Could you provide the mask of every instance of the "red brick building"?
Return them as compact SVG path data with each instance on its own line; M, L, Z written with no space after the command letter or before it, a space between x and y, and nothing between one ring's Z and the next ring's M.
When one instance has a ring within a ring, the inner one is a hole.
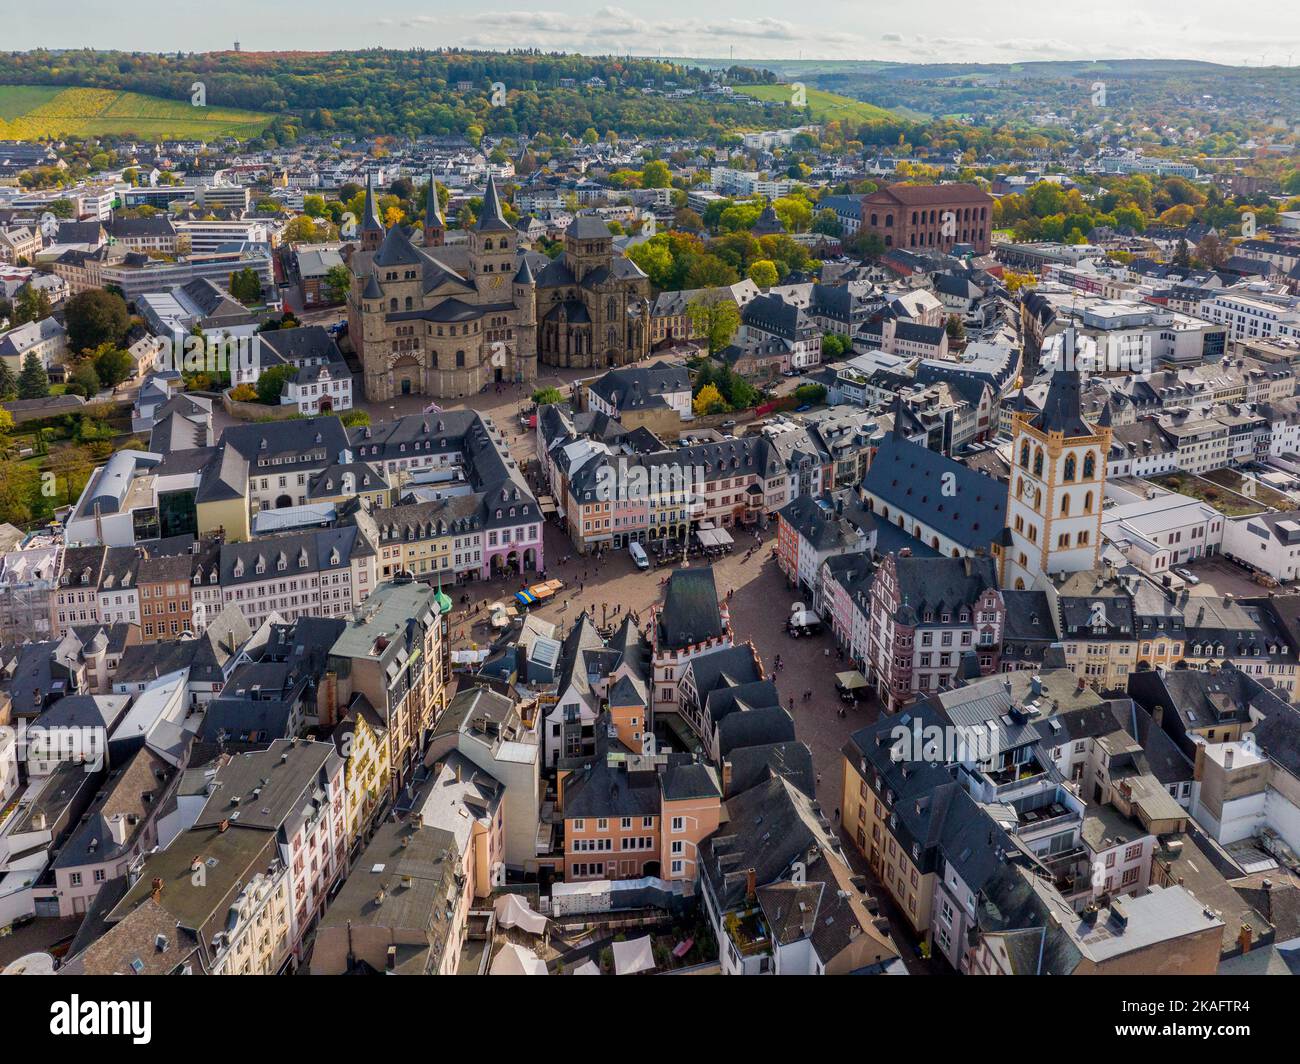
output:
M887 248L948 251L956 244L970 244L978 254L990 251L990 234L993 198L972 184L951 183L936 185L890 185L863 197L861 230L878 233Z

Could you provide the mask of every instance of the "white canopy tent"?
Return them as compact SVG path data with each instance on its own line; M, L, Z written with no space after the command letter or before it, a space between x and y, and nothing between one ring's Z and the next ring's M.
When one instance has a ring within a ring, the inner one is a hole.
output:
M653 971L656 966L654 961L651 937L647 935L635 940L613 943L614 966L616 975L629 975L644 971Z
M540 935L546 931L547 917L532 910L525 899L515 894L502 894L497 897L494 904L496 920L501 927L509 929L517 927L531 934Z
M547 964L530 951L514 943L506 943L494 959L489 973L494 976L503 975L547 975Z
M574 976L584 976L601 975L600 970L597 964L593 961L589 959L576 968L572 973Z

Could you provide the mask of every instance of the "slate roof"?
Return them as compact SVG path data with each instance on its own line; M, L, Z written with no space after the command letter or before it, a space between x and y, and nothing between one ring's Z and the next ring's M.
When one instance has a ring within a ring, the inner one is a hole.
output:
M674 570L670 575L663 608L657 620L657 646L666 649L677 650L724 635L724 631L716 585L711 567Z
M717 725L719 755L725 758L735 749L754 746L765 746L794 741L795 737L794 723L788 712L778 704L769 704L732 713L724 717Z
M752 869L758 887L788 878L794 861L806 861L810 851L816 848L834 849L838 846L829 824L817 805L784 777L774 776L726 801L722 827L702 844L700 850L701 867L723 912L737 907L745 898L748 871Z
M89 864L110 863L130 851L149 820L159 798L176 770L146 747L142 747L110 778L102 795L63 846L54 862L55 868L68 868ZM108 822L116 817L127 818L125 841L116 843Z
M669 393L690 392L691 388L689 374L684 366L664 365L642 367L635 366L611 370L590 385L590 390L618 411L637 408L646 404L649 399Z
M513 231L513 227L506 220L502 211L499 195L494 177L489 176L481 208L475 226L476 230L481 232L502 231ZM605 233L608 237L608 229L604 228Z
M1030 424L1044 433L1061 433L1067 438L1091 436L1096 432L1083 420L1081 412L1080 389L1081 384L1079 371L1062 367L1057 368L1053 374L1042 410L1031 419Z
M997 480L891 432L883 440L863 483L863 490L875 496L890 509L891 516L900 511L944 533L966 548L987 550L992 543L1001 541L1006 525L1005 500L1007 491Z
M770 778L783 777L809 798L815 798L815 772L810 748L804 743L797 741L785 741L780 743L736 747L723 760L730 774L724 773L728 783L723 798L728 799Z
M239 754L218 771L212 794L195 821L195 829L215 827L228 820L234 821L231 814L238 810L238 827L275 832L281 825L291 824L324 801L324 793L320 786L322 775L340 759L332 743L277 739L267 749Z

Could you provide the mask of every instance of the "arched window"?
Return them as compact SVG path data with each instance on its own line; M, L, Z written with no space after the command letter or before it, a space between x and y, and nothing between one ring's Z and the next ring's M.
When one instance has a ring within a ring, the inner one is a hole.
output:
M1044 455L1041 449L1036 450L1034 457L1033 472L1035 476L1041 477L1043 472Z
M492 238L487 238L484 245L485 250L492 250L493 246Z
M1070 510L1070 496L1067 494L1062 497L1061 510L1061 517L1069 516Z
M1083 466L1083 479L1093 479L1095 475L1096 461L1093 452L1088 452L1085 456Z
M1085 495L1084 504L1084 512L1090 514L1093 508L1093 492L1089 492Z
M396 297L392 297L390 301L390 311L395 313L398 309L398 301Z
M1069 455L1065 458L1063 473L1063 480L1068 483L1074 481L1076 476L1076 460L1073 455Z
M1017 478L1016 487L1016 498L1022 498L1024 491L1024 483L1022 478Z
M1020 463L1023 468L1029 468L1030 462L1030 445L1027 440L1022 443Z

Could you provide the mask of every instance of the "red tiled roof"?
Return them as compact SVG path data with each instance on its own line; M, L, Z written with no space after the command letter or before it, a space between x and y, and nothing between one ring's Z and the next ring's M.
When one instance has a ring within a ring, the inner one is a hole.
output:
M951 183L938 185L914 185L896 184L880 189L863 198L865 203L895 202L908 206L935 206L957 202L968 203L991 204L992 198L976 186L962 183Z

